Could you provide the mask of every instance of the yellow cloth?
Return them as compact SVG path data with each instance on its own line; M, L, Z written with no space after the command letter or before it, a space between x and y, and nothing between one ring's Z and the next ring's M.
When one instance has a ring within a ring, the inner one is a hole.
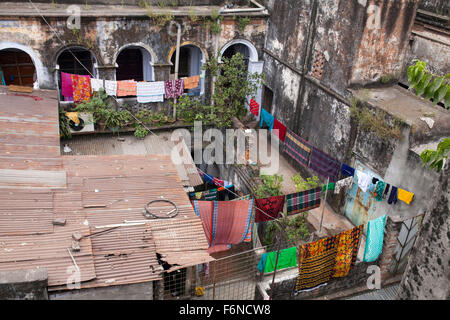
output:
M196 287L195 292L196 296L203 296L205 293L205 289L202 287Z
M76 124L78 125L80 122L78 115L78 112L66 112L65 115Z
M405 190L398 188L398 199L403 201L408 204L413 200L414 194L414 193L409 192Z

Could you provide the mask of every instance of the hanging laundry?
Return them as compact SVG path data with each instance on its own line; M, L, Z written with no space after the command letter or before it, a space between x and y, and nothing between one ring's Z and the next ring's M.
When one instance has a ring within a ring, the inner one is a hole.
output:
M318 187L313 189L305 191L287 195L286 197L287 205L287 211L288 215L290 214L294 214L310 210L316 208L320 206L321 202L320 195L321 197L322 187Z
M300 291L306 289L310 289L327 282L331 279L336 262L337 250L339 242L338 236L334 236L316 241L308 244L304 244L300 249L298 265L299 271L296 283L296 291Z
M252 225L253 200L229 201L220 202L218 201L195 201L193 203L195 214L201 218L206 237L210 246L208 253L220 252L228 249L230 244L238 244L242 242L247 238Z
M224 180L219 179L215 177L213 178L213 182L216 186L221 187L223 187L225 185Z
M259 115L259 111L260 107L258 103L252 98L250 101L249 107L250 105L250 111L253 115L257 116Z
M275 120L273 116L268 112L264 109L262 107L261 112L261 118L260 127L263 127L264 122L266 124L271 131L273 129L274 121Z
M198 75L189 77L183 79L184 81L184 89L192 89L197 88L199 84L200 77L201 76Z
M258 264L257 268L260 272L269 273L275 271L275 264L277 264L276 270L280 270L288 268L297 266L297 248L295 247L281 250L278 256L278 262L276 261L277 257L277 252L264 253L261 258Z
M373 177L372 180L372 184L376 185L378 183L379 179L375 177Z
M375 193L375 197L376 201L382 201L383 197L383 195L386 185L386 183L380 180L377 184L376 186Z
M105 80L105 91L108 96L116 96L117 94L117 81L107 80Z
M91 86L92 92L97 92L101 90L99 89L104 89L104 83L103 79L99 79L91 78Z
M355 172L355 169L343 163L341 168L341 172L343 175L350 176L354 176Z
M322 187L322 191L324 192L328 190L335 190L335 183L328 183L328 185L325 185L325 183Z
M235 199L235 194L234 196L235 190L235 189L233 185L226 184L226 187L222 187L218 189L218 193L217 193L219 202L220 201L226 201L226 200L230 201Z
M136 86L136 90L137 100L138 103L146 103L163 102L164 100L165 89L164 85L164 81L158 81L154 82L138 82Z
M384 199L386 199L390 189L390 185L388 182L387 184L384 191L383 198Z
M356 174L359 188L364 192L367 192L369 187L369 185L371 182L371 177L367 174L359 170L356 170Z
M268 221L279 218L279 213L283 211L285 196L284 195L280 196L276 196L263 199L255 199L255 205L259 210L256 209L255 216L255 222L257 223L265 221ZM264 213L260 212L263 211Z
M72 81L72 85L73 99L74 103L81 103L89 100L91 97L90 76L80 75L71 75Z
M364 225L359 226L354 228L343 232L338 235L339 242L337 248L336 263L333 269L332 277L343 277L348 276L349 271L352 269L356 262L360 241Z
M384 215L368 222L366 242L363 261L368 262L373 262L377 260L382 251L383 247L384 232L385 228L386 220L386 215Z
M398 199L408 204L410 204L414 197L414 193L409 192L400 188L398 190Z
M302 165L307 167L309 166L309 162L311 151L312 146L308 142L297 135L289 129L287 129L285 140L285 152L291 156L295 160Z
M253 197L250 195L246 195L235 199L232 200L234 201L245 200L249 200Z
M73 90L72 75L64 72L61 72L61 93L64 97L65 99L63 100L68 101L73 101Z
M213 189L202 192L198 192L190 193L189 195L191 200L198 200L211 201L218 200L218 193L217 189Z
M315 171L320 175L324 177L330 178L331 182L337 181L340 170L342 164L337 160L331 157L317 148L313 147L311 152L310 163L309 167Z
M276 135L278 136L280 140L284 142L285 140L287 128L280 122L276 119L274 119L274 122L272 131L276 129L278 130L278 134Z
M183 95L184 91L184 80L182 79L179 79L175 80L168 80L164 82L165 90L165 97L166 99L177 98L182 95Z
M393 186L392 186L390 195L389 196L388 200L388 204L396 204L398 199L398 191L397 187Z
M349 187L352 185L353 181L354 178L351 176L344 179L337 181L335 184L334 194L339 194L341 189L344 188Z
M117 97L130 96L136 96L137 92L137 82L131 80L129 81L118 81L117 84Z

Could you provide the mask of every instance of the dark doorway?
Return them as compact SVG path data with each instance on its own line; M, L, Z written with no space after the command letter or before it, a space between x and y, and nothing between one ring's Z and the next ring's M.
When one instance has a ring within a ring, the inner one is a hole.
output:
M1 75L0 84L11 85L30 86L32 87L34 82L37 80L35 67L31 58L26 52L16 49L6 49L0 51L0 67Z
M262 102L262 106L267 112L272 113L273 95L273 91L269 88L266 86L264 86L263 89Z
M127 80L142 81L144 80L143 65L143 56L141 50L138 48L132 48L128 49L121 51L116 60L118 67L116 71L116 80Z

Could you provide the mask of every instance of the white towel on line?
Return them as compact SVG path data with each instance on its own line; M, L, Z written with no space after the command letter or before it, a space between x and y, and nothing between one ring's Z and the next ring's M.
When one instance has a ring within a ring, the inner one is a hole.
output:
M154 82L137 82L137 102L140 103L163 102L164 100L165 89L164 85L164 81L158 81Z
M117 95L117 81L105 80L105 90L108 96L113 96Z
M99 79L91 78L91 84L92 92L97 91L104 88L104 86L103 79Z

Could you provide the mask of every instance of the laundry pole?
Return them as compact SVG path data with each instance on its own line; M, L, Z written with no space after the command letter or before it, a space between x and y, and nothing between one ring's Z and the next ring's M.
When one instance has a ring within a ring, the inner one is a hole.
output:
M327 195L328 191L329 178L328 176L327 181L325 187L325 195L322 210L320 225L320 228L319 233L323 232L322 231L322 227L324 214L324 212L326 204Z
M175 80L178 80L179 66L180 47L181 43L181 25L177 22L175 22L175 23L177 27L177 39L176 50L175 69ZM174 98L174 103L173 116L174 120L176 120L177 108L176 106L177 102L177 98Z

